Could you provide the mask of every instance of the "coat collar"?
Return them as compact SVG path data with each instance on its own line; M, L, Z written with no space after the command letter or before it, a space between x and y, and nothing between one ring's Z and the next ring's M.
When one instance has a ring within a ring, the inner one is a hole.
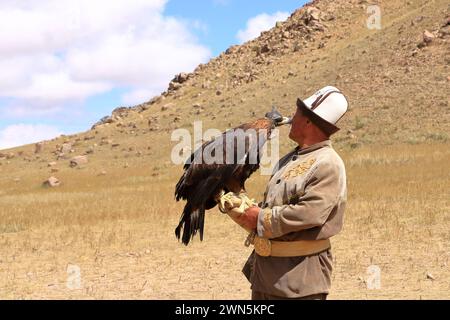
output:
M295 154L299 155L306 154L313 151L317 150L324 147L332 147L331 140L327 139L329 140L325 140L310 146L303 149L301 149L298 145L295 149Z

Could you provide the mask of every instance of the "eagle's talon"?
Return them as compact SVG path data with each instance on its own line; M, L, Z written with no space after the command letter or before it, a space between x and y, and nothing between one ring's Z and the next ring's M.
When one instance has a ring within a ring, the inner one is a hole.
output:
M222 213L226 213L230 214L231 211L239 215L244 213L247 208L254 206L255 202L254 199L250 199L245 192L240 193L238 194L231 192L226 193L226 194L222 191L220 195L216 199L219 209Z
M245 204L247 208L254 206L256 202L255 201L254 199L250 199L247 195L248 194L242 193L240 195L241 200L242 198L242 203L244 203Z
M225 195L225 193L222 189L220 193L220 194L217 195L215 199L216 203L217 202L219 210L223 213L226 214L227 212L225 205L226 200Z
M228 205L233 206L233 201L232 203L230 192L228 193L226 193L222 190L218 199L216 197L216 201L218 201L218 205L220 212L224 213L228 213L228 208L227 210Z
M218 204L219 210L223 213L228 213L229 210L233 209L234 205L234 203L233 201L235 197L234 193L230 192L225 194L224 191L222 191L220 197L219 195Z
M246 202L243 200L242 200L240 205L239 207L234 209L236 211L242 214L245 212L246 206Z

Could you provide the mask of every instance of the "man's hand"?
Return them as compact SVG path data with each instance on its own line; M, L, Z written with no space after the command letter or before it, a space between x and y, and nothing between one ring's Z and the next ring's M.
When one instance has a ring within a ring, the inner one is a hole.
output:
M241 215L237 217L235 217L235 221L246 229L252 230L256 230L257 226L258 214L259 216L260 208L257 206L253 206L245 210L244 214Z

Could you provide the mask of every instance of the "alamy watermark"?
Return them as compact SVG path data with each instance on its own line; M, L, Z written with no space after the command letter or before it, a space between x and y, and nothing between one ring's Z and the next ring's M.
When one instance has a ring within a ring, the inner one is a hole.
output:
M370 265L367 269L366 274L367 272L367 278L366 282L367 286L367 289L372 290L376 290L381 289L381 270L379 266L375 265Z
M262 129L257 130L252 128L246 130L240 129L231 129L223 133L217 129L208 129L203 133L203 126L201 121L194 121L193 138L189 130L185 129L177 129L172 132L171 139L172 142L179 142L172 148L171 157L171 162L177 165L186 163L201 164L259 164L261 175L271 175L279 158L279 130L273 129L270 133L270 137L268 130ZM207 141L212 141L205 145L203 144Z
M81 280L81 270L79 266L70 264L67 267L67 274L68 274L66 283L66 287L71 290L74 290L81 289L82 285Z
M369 30L373 30L374 29L379 30L382 28L381 25L381 8L377 5L368 5L366 11L369 16L366 21L366 25Z

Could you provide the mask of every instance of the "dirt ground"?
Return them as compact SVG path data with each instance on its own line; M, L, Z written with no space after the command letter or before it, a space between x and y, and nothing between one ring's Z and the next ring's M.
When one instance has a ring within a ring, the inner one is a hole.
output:
M171 230L164 228L158 234L150 231L152 224L116 224L109 229L121 235L117 248L95 249L87 245L73 245L63 230L55 230L50 238L47 230L29 233L26 239L20 239L20 235L10 237L10 249L2 252L0 297L8 299L221 299L248 299L250 295L249 284L240 271L251 249L243 246L244 233L238 227L221 222L226 217L218 216L208 220L211 225L217 220L223 228L209 228L206 241L186 248L173 240L169 241ZM335 265L330 299L448 299L450 290L449 254L448 246L430 241L404 244L397 242L389 243L369 240L363 241L352 241L352 236L344 233L333 242ZM374 264L381 268L381 289L369 290L365 282L369 276L367 268ZM70 288L71 272L70 264L80 267L80 287ZM101 236L102 231L92 227L87 233L97 241ZM17 246L22 241L29 242L29 248L18 250ZM133 248L128 248L127 241L134 242ZM435 280L427 279L427 274L431 275Z
M243 245L245 233L225 216L214 210L207 214L205 238L203 242L195 239L193 245L185 247L176 240L173 232L181 211L182 203L175 203L172 197L173 182L180 172L175 170L162 177L139 175L141 171L130 166L121 180L116 176L94 176L81 170L65 177L71 184L52 190L37 188L18 192L13 184L3 185L0 201L0 298L5 299L250 299L250 287L240 270L252 250ZM348 173L349 198L343 231L331 240L335 262L330 299L450 299L450 234L449 175L447 163L450 155L446 145L405 145L386 147L369 147L343 153ZM254 176L247 188L252 195L261 194L267 177ZM380 267L380 289L369 289L371 275L367 268L373 265ZM39 179L23 173L22 183L36 184Z

